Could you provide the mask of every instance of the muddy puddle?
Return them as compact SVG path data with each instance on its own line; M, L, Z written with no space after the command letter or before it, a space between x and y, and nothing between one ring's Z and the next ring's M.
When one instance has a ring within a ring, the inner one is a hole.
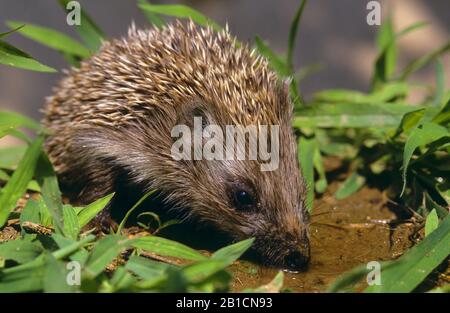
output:
M285 273L285 280L284 287L294 292L318 292L325 291L330 284L340 275L356 266L373 261L391 260L399 257L415 243L410 238L415 232L414 224L406 222L393 226L388 224L396 220L395 214L389 209L382 193L376 189L364 188L355 194L343 200L338 201L331 194L338 186L334 183L330 188L330 192L320 199L315 200L310 229L311 245L311 259L309 267L305 272L297 273ZM231 289L238 291L268 283L276 274L277 270L258 266L245 261L241 261L231 267L236 277Z

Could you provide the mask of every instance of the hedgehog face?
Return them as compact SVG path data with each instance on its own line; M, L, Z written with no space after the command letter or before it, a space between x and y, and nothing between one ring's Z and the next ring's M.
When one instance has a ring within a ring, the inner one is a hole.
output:
M203 159L181 162L179 172L187 173L186 178L188 189L184 189L182 199L189 197L190 213L203 220L213 224L219 229L230 235L236 240L242 240L251 237L255 237L254 249L265 263L292 270L298 270L305 267L309 259L308 214L305 208L306 188L301 176L297 158L296 142L290 124L290 118L279 119L279 163L277 168L270 171L261 170L263 161L249 158L250 149L234 146L234 152L244 149L247 159L226 159L227 142L216 142L216 148L223 144L224 159L209 160L203 155ZM218 122L218 131L226 132L226 120L201 102L180 115L183 120L191 129L195 127L192 117L203 118L197 124L204 130ZM211 140L203 139L203 154L207 143L211 148ZM250 139L246 137L245 143L248 147ZM227 136L219 135L220 141ZM193 158L195 148L191 148ZM269 146L274 146L274 142L270 142Z

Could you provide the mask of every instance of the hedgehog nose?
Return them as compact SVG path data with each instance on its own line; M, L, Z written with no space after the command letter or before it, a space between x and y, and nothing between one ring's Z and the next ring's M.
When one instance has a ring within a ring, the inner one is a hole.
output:
M304 254L298 251L293 251L288 254L284 259L284 261L285 269L289 271L296 271L305 270L308 264L309 260L309 254Z

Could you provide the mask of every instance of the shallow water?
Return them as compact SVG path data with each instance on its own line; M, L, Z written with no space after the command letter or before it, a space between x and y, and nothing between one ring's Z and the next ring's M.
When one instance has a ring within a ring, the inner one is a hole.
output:
M392 260L398 257L414 243L408 238L415 232L413 224L407 222L391 227L387 224L395 219L395 215L388 209L382 193L376 189L364 188L355 194L343 200L338 201L332 197L330 193L315 201L310 230L311 244L311 259L309 267L305 272L297 273L286 273L284 286L295 292L316 292L325 291L330 284L341 274L359 265L374 261ZM232 287L234 292L268 283L276 275L277 270L256 265L246 261L239 261L231 267L235 277ZM332 185L331 191L337 187Z

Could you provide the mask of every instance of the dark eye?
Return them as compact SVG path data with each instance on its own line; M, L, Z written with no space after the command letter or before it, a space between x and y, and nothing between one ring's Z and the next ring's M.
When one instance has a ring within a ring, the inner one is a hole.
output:
M234 192L234 204L237 208L241 210L245 210L249 209L256 204L255 203L253 196L247 191L242 189L239 189Z

